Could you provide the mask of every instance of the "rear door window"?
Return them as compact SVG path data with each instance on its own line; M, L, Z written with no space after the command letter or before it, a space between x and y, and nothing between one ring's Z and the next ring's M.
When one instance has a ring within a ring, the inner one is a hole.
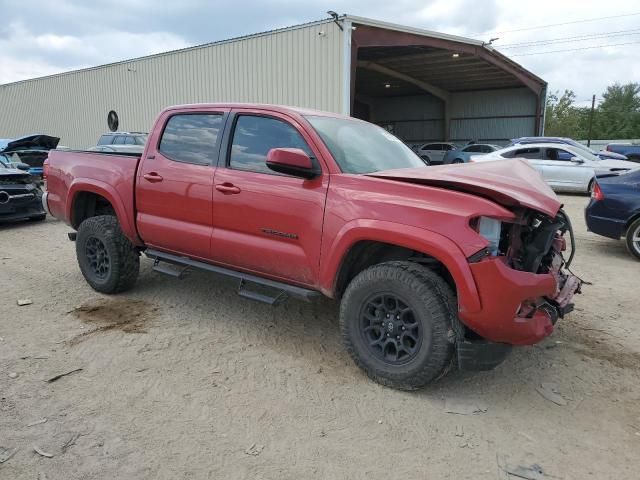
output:
M277 174L266 166L267 153L274 148L298 148L306 152L309 156L313 156L311 150L299 132L290 124L281 120L270 117L250 115L241 115L236 119L229 159L229 166L234 169L273 174Z
M524 148L518 149L512 153L511 157L517 157L529 159L542 159L542 151L538 148Z
M113 139L113 135L102 135L99 140L97 144L98 145L109 145L112 143Z
M217 158L217 150L220 130L222 126L223 115L216 113L195 113L193 114L179 114L171 116L165 126L158 150L161 154L174 161L197 164L213 164Z

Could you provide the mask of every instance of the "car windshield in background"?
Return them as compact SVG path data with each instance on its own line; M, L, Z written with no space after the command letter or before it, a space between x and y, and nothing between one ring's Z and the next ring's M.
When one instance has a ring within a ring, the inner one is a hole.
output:
M599 161L602 160L589 149L585 147L580 148L573 146L574 153L576 153L580 155L584 158L591 161Z
M425 163L408 147L396 137L379 127L372 124L361 121L339 118L309 115L305 117L318 133L330 151L344 173L363 174L392 169L425 167Z

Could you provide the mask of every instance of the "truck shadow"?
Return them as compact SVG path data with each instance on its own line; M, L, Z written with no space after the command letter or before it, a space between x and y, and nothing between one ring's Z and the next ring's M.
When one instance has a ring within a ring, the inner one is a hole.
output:
M30 219L10 221L0 221L0 232L5 231L34 228L38 226L43 225L60 221L48 215L45 220L38 221L30 220Z
M321 373L326 381L338 387L355 383L371 385L376 388L386 388L374 384L355 365L343 346L338 322L339 304L329 299L321 299L311 303L291 299L276 307L245 299L236 295L236 285L232 280L203 272L193 272L182 281L163 276L151 270L151 263L143 260L143 268L135 292L149 302L148 295L161 300L159 312L172 316L179 311L179 319L201 323L193 327L202 332L202 342L209 331L223 331L233 351L244 350L243 341L251 348L265 348L290 357L290 367L309 375ZM514 350L502 366L488 372L460 372L455 369L439 381L412 394L437 399L443 395L460 396L481 396L496 388L502 389L508 398L510 391L514 395L534 378L545 378L540 365L549 363L549 357L543 348L523 347ZM404 395L408 393L387 389L392 394ZM164 321L160 328L168 328Z

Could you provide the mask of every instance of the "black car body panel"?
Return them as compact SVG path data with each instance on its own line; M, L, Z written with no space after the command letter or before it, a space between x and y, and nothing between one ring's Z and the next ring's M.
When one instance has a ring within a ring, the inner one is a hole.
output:
M41 218L46 214L41 201L42 197L42 190L34 182L31 176L27 173L17 170L4 168L0 167L0 222L11 221L16 220Z
M26 150L37 150L46 151L57 148L60 138L43 134L33 134L18 138L9 140L0 140L0 152L14 152Z

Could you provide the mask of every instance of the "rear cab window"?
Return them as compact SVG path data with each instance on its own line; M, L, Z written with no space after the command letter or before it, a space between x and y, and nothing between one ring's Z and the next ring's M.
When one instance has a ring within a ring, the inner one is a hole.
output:
M223 125L223 113L186 113L172 115L165 125L158 148L158 152L167 158L174 161L188 163L206 165L214 164L217 158L217 153L220 131Z

